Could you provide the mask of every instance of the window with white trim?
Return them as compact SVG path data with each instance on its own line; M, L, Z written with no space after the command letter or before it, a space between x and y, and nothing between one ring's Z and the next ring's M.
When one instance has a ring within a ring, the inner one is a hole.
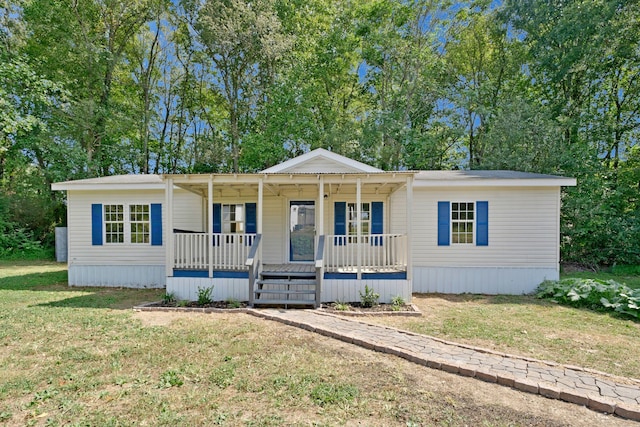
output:
M130 239L131 243L143 243L148 244L150 241L150 220L149 205L144 204L140 205L129 205L130 233Z
M357 203L347 203L347 234L351 236L357 235ZM362 235L369 235L371 228L371 204L367 202L361 204L361 225Z
M474 229L475 217L474 219L475 206L475 202L451 202L451 240L452 244L473 244Z
M244 208L244 204L233 204L229 205L225 204L226 205L222 205L222 232L226 234L237 233L244 233L245 227Z
M104 233L105 243L110 244L123 244L127 243L136 244L150 244L150 206L147 204L134 204L130 205L116 204L104 204Z

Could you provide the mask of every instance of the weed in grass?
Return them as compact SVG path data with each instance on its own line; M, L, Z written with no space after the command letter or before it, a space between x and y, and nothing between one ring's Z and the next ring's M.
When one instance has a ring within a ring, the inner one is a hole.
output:
M317 405L322 406L334 404L344 404L352 401L359 395L359 390L354 386L347 384L345 385L322 382L314 387L311 391L309 396Z
M12 418L12 413L7 411L2 411L4 412L0 412L0 422L8 421L8 420Z
M179 387L183 385L184 383L180 376L178 372L172 370L168 370L161 375L160 380L158 384L158 388L164 388Z
M222 389L226 388L232 384L235 376L235 365L228 363L222 365L215 368L211 374L209 378L212 383Z

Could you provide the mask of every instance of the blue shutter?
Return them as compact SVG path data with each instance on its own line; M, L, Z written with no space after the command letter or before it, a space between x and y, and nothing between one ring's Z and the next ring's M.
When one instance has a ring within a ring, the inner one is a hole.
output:
M438 246L449 246L450 242L450 201L438 201Z
M346 202L335 202L334 211L334 235L346 235ZM335 245L340 246L346 244L346 238L342 237L336 237L334 243Z
M383 202L371 202L371 234L383 234L383 215ZM372 246L382 246L383 237L372 237L371 242Z
M162 246L162 227L163 229L162 220L162 204L151 204L150 208L151 208L150 216L151 224L151 246Z
M103 245L103 224L102 215L103 211L102 204L92 204L92 245Z
M246 219L246 233L252 234L257 232L257 207L256 203L245 203Z
M245 232L249 234L257 233L257 207L256 203L245 203L246 225ZM253 242L253 238L246 238L245 241L245 246L250 246Z
M476 201L476 246L488 246L488 201Z
M221 204L217 203L213 203L213 233L218 234L222 232L222 213ZM213 236L213 246L218 246L220 242L219 241L219 236Z

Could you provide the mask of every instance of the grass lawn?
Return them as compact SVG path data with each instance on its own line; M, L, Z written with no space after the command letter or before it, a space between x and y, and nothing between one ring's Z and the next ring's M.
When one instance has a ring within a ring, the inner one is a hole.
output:
M392 356L376 353L305 331L242 314L135 313L129 308L136 303L160 299L161 290L67 288L65 266L47 262L0 263L0 425L97 425L104 426L163 425L235 425L258 426L293 425L369 425L373 426L460 425L622 425L626 422L573 405L422 367ZM520 350L539 345L529 343L519 323L503 320L513 316L540 326L527 326L529 336L557 333L551 313L558 312L577 323L598 318L584 312L523 300L462 299L458 301L426 296L417 298L425 301L425 321L443 315L439 334L450 338L455 328L466 330L463 335L478 335L482 344L494 339ZM637 325L600 315L601 322L614 324L611 336L631 342L625 354L638 354L632 335L638 335ZM500 330L489 339L484 325L462 314L475 311L481 318L503 313ZM586 339L586 331L578 346L595 347L593 338ZM544 339L555 344L569 339L562 334ZM420 322L411 327L421 329L430 322ZM619 335L627 327L630 335Z
M507 296L414 294L413 302L424 312L422 318L385 318L372 321L449 340L485 347L499 351L568 364L582 366L621 376L640 378L640 357L630 357L640 353L640 322L620 317L612 313L604 313L562 306L530 296ZM636 288L640 287L640 277L624 272L615 274L611 272L579 272L562 275L568 277L612 279Z

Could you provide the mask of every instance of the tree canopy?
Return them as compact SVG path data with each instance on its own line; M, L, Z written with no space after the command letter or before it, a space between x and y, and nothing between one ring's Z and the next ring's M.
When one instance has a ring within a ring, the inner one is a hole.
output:
M453 2L445 0L374 0L339 2L327 0L84 0L0 0L0 226L30 231L37 239L48 241L53 225L64 222L63 195L50 192L51 182L123 173L245 172L260 170L319 146L386 169L508 169L576 176L579 186L563 192L562 260L598 265L640 262L640 6L638 0L522 0Z

